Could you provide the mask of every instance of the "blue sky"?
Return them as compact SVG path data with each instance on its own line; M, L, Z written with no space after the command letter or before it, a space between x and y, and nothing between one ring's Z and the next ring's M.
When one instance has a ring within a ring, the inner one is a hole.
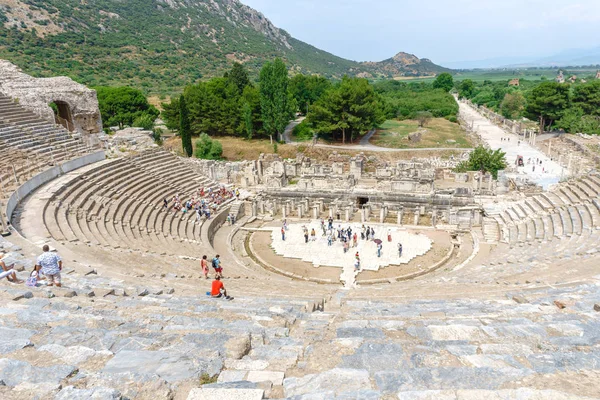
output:
M293 36L317 47L348 59L360 61L378 61L388 58L401 51L432 59L436 63L447 63L495 58L516 59L546 56L571 48L588 48L600 46L600 0L430 0L426 1L384 0L240 0L264 14L278 27L286 30Z

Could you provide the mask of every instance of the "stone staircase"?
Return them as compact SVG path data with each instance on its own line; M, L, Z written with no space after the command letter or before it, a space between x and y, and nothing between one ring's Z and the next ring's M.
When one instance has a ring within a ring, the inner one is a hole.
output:
M47 156L57 163L67 159L74 158L73 153L82 155L90 151L78 140L74 139L68 131L62 127L41 119L36 115L20 106L10 98L0 94L0 142L27 151Z

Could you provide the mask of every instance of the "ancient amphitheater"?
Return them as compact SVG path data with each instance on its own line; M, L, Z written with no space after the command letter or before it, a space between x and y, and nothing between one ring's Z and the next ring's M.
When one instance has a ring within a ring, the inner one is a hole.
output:
M359 152L351 158L333 152L326 163L299 156L285 161L274 155L262 155L258 160L223 163L182 159L155 146L130 145L126 151L108 140L94 140L97 117L93 109L93 94L86 94L87 111L77 111L77 100L52 94L43 101L63 100L69 121L57 126L33 100L41 96L19 97L16 81L28 82L29 91L48 91L50 87L13 71L0 80L0 161L4 239L0 242L6 264L14 263L19 278L27 279L42 245L48 243L64 258L63 288L31 287L0 281L0 398L7 399L407 399L582 399L600 398L600 296L599 281L600 176L594 174L595 161L574 142L552 138L521 148L531 157L546 160L550 172L540 176L510 168L496 181L480 173L457 174L450 171L459 159L417 159L387 165ZM163 207L163 199L199 197L198 190L215 191L240 189L241 197L225 196L212 204L213 214L209 219ZM515 140L520 131L482 109L484 117L467 104L461 104L462 118L483 141L494 145L493 129ZM234 301L209 298L210 282L204 279L199 265L201 256L221 254L226 286ZM332 217L335 230L351 226L358 234L357 247L345 252L339 240L330 245L320 226ZM372 227L384 250L377 258L376 242L359 238L363 225ZM356 250L361 254L361 271L353 270ZM302 226L317 233L305 242ZM286 241L281 240L282 220L287 221ZM397 242L403 242L403 255L397 253ZM237 217L234 224L227 223L228 214Z

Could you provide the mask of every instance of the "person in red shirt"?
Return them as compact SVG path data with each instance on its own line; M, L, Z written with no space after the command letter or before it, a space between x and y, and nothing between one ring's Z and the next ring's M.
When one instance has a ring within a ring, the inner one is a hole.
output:
M222 297L228 300L232 300L234 298L229 296L228 296L223 284L221 281L219 276L216 276L215 280L212 282L211 297L216 298L220 298Z

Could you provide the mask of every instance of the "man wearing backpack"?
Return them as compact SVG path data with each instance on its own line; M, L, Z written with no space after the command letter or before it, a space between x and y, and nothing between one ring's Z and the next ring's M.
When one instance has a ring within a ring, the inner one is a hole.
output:
M215 271L215 277L222 278L222 270L220 258L220 255L217 254L212 260L212 266Z

